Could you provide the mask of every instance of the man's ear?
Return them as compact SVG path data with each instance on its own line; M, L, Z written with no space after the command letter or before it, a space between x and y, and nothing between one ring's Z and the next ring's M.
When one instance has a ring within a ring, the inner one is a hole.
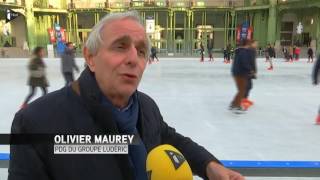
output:
M87 47L84 47L83 50L83 55L85 59L86 63L91 71L94 72L95 70L95 64L93 58L93 56L89 51Z

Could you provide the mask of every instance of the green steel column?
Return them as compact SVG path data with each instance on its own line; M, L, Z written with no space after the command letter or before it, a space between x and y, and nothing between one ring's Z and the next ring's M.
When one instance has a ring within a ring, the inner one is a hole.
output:
M191 22L192 12L193 11L189 10L187 12L188 21L187 32L187 42L189 42L185 44L187 44L187 54L190 55L192 54L192 43L193 45L192 41L191 32L192 32L191 27Z
M236 30L238 23L238 17L236 16L238 16L235 12L235 19L234 30L235 34L234 32L234 37L233 41L231 45L234 47L236 46L236 41L237 37L236 39L237 33L236 35Z
M228 12L226 10L225 15L224 28L224 44L226 44L228 38L227 37L227 28L228 20L227 22L228 14L227 16Z
M171 53L173 52L173 12L171 9L168 13L169 17L169 31L168 35L169 33L168 38L169 39L168 46L168 52Z
M195 41L194 40L194 13L195 12L191 11L191 16L190 21L191 21L190 25L191 31L190 30L191 37L190 35L191 41L191 51L190 52L192 56L193 54L193 50Z
M71 28L72 30L71 25L71 13L68 13L67 18L67 31L66 29L67 35L67 41L70 42L72 38L71 37Z
M27 39L29 47L29 49L33 49L36 45L35 39L35 20L34 13L32 9L33 5L33 1L25 1L25 6L26 4L25 11L26 26L27 34Z
M320 14L319 10L318 10L315 17L315 21L314 21L316 24L316 38L315 36L316 44L316 52L319 52L320 48L320 21L319 23L320 19Z
M278 15L277 21L276 36L276 40L280 40L280 36L281 26L281 20L283 15L283 11L282 13L280 12L278 12L277 17Z
M276 8L277 0L269 0L270 4L269 10L268 25L268 35L267 37L268 43L275 43L276 37L276 30L277 20L276 15L277 17L277 12Z
M78 17L76 12L75 14L75 26L76 24L75 28L76 36L75 35L76 39L76 43L79 44L80 44L80 41L78 27Z
M235 29L236 31L235 26L235 12L233 9L231 12L231 39L228 43L228 44L232 42L234 42L235 38L234 39L235 33Z

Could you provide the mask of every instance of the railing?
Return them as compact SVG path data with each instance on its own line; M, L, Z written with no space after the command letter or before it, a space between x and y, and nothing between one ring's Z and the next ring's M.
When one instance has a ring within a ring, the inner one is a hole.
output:
M72 3L68 3L68 9L78 9L93 8L104 8L106 6L105 3L106 2L94 2L86 1L88 2L83 2L79 3L81 2L75 3L76 2Z
M243 0L130 0L111 0L102 2L99 3L90 1L74 2L73 4L69 3L68 6L69 9L82 8L100 8L104 7L109 8L119 8L140 7L181 7L185 8L196 7L240 7L245 5Z
M192 6L193 7L239 7L244 6L244 0L191 0Z
M128 8L132 5L131 4L130 0L109 0L109 2L108 2L104 5L108 8L116 8L114 9L123 8Z
M25 0L0 0L0 4L17 5L20 6L25 6Z
M221 160L225 167L232 169L239 172L245 176L256 177L320 177L320 161L244 161L230 160ZM9 162L9 153L0 153L0 168L8 168Z

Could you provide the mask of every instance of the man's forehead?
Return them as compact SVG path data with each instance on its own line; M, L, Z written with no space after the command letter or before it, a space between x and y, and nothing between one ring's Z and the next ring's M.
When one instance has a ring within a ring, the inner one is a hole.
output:
M119 20L115 20L105 25L103 32L103 36L108 37L109 40L112 40L120 38L125 36L129 37L134 40L137 39L142 40L146 40L146 33L144 28L142 25L135 21L130 19L123 19Z

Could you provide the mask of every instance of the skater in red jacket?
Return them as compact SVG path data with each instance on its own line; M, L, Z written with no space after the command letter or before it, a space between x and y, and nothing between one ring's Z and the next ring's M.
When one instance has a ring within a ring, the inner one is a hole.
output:
M301 51L299 47L297 46L295 49L295 53L294 51L295 57L295 61L298 61L299 59L299 58Z

